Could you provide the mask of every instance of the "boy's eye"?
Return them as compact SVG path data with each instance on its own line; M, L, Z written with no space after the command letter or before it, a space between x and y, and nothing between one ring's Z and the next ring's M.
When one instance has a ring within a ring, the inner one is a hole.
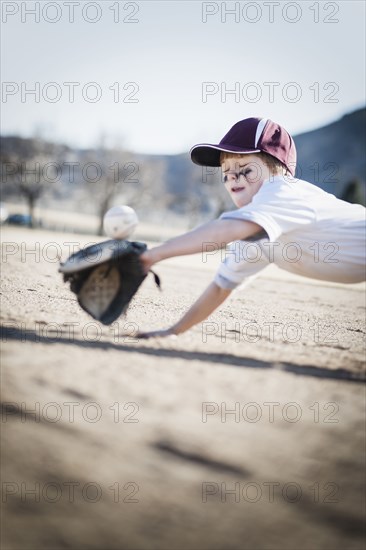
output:
M242 176L246 177L248 175L253 171L249 168L245 170L241 170L238 174L238 179ZM229 175L225 174L223 180L225 184L228 180L228 176Z
M242 175L245 177L253 171L251 169L247 169L243 171L240 171L239 174L239 178L241 174Z

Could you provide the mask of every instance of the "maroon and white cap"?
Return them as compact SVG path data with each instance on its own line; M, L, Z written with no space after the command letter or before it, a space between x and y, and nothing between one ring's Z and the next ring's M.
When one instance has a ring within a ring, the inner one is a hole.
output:
M230 152L240 154L245 154L263 152L270 154L284 164L293 177L294 176L296 167L296 150L294 142L289 133L282 127L269 119L259 118L248 118L236 123L222 139L219 144L214 144L202 143L193 146L190 152L192 161L196 164L203 166L207 166L220 167L220 152Z

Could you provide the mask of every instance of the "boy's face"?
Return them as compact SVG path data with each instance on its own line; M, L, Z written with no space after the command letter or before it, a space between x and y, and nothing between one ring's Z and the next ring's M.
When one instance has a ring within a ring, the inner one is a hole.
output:
M264 181L270 178L271 174L267 165L255 154L248 154L246 155L233 155L225 159L221 165L223 176L224 184L234 203L238 208L249 204L262 185Z

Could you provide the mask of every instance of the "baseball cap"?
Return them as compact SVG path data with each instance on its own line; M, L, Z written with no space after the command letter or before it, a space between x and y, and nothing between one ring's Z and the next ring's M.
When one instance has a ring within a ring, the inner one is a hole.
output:
M296 163L296 150L294 142L291 136L283 127L269 119L261 118L247 118L236 123L222 139L219 144L211 144L205 143L197 144L192 147L190 152L192 161L196 164L203 166L220 167L220 155L221 151L242 154L264 152L270 154L284 164L293 177L295 173Z

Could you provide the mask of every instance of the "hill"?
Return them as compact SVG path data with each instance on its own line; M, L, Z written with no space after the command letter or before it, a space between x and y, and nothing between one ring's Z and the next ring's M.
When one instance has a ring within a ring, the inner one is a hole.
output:
M359 180L365 199L366 169L366 109L363 108L346 115L339 120L326 126L293 137L294 138L298 154L298 169L296 175L338 196L342 196L349 182L353 180Z

